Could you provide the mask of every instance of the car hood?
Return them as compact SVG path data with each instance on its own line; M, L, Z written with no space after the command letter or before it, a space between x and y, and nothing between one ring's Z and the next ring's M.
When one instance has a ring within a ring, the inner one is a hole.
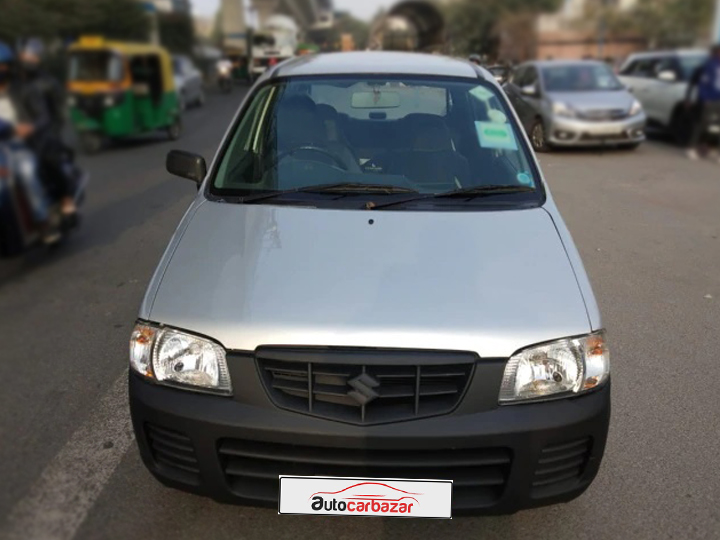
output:
M528 345L590 332L590 321L576 277L551 215L543 209L490 212L438 212L333 210L204 202L195 210L166 268L159 271L160 279L154 298L146 299L150 320L215 338L228 349L249 350L265 345L380 347L474 351L485 357L505 357Z
M630 110L634 101L634 97L628 92L623 90L617 91L581 92L552 92L548 94L549 99L554 102L561 102L567 104L575 110L580 112L614 110Z

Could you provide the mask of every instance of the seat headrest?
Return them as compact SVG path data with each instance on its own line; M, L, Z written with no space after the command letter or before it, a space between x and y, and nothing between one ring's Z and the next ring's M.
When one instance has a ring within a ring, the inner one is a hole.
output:
M292 96L281 103L277 111L277 134L279 148L290 148L308 145L322 145L325 141L325 132L323 122L318 114L316 104L308 96Z
M452 137L449 128L443 119L437 116L420 114L408 115L406 127L412 134L412 150L419 152L433 152L454 151Z

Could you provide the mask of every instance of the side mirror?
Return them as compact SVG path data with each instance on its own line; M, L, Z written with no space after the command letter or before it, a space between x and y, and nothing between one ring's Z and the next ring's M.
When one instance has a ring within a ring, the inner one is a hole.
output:
M530 85L522 87L521 92L524 96L531 97L539 97L540 93L538 87L535 85Z
M665 70L657 73L657 79L661 81L670 83L677 81L677 76L675 72L671 70Z
M178 150L173 150L168 153L166 160L166 169L171 174L194 181L199 186L204 179L207 173L207 166L204 158L196 154Z

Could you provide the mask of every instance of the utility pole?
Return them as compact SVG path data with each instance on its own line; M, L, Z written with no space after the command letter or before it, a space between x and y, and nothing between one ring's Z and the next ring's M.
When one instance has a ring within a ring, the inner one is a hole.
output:
M711 38L711 41L716 44L720 44L720 0L716 0L716 6L714 22L713 34Z
M607 27L607 7L609 3L609 0L600 0L600 12L598 34L598 55L599 59L603 59L606 39ZM716 1L720 2L720 0Z

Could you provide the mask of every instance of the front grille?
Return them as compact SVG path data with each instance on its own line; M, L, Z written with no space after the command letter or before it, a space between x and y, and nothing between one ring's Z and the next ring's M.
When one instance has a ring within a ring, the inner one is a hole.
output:
M628 140L628 134L623 132L618 134L597 135L593 134L584 134L580 137L582 141L621 141Z
M419 364L383 365L322 362L323 352L317 352L316 361L305 362L263 359L259 352L258 363L263 382L273 402L281 408L324 418L355 424L373 424L393 422L447 414L454 410L462 398L470 380L474 365L474 356L465 356L466 362L439 365L426 363ZM392 353L379 353L372 359L393 362Z
M238 497L276 504L278 499L279 475L422 479L453 480L453 509L488 507L496 503L503 494L511 465L511 451L506 448L416 450L379 450L315 447L228 439L220 441L219 452L222 468L231 491Z
M199 465L192 442L189 437L181 433L146 423L146 432L151 452L157 468L164 474L184 483L198 486L200 470Z
M547 447L542 451L534 477L532 493L534 497L541 497L550 495L559 490L565 490L568 486L576 483L581 479L589 460L591 449L591 438L584 438L572 442Z
M591 121L612 121L626 119L629 115L629 111L622 109L616 109L614 110L596 110L586 111L579 113L579 118Z

